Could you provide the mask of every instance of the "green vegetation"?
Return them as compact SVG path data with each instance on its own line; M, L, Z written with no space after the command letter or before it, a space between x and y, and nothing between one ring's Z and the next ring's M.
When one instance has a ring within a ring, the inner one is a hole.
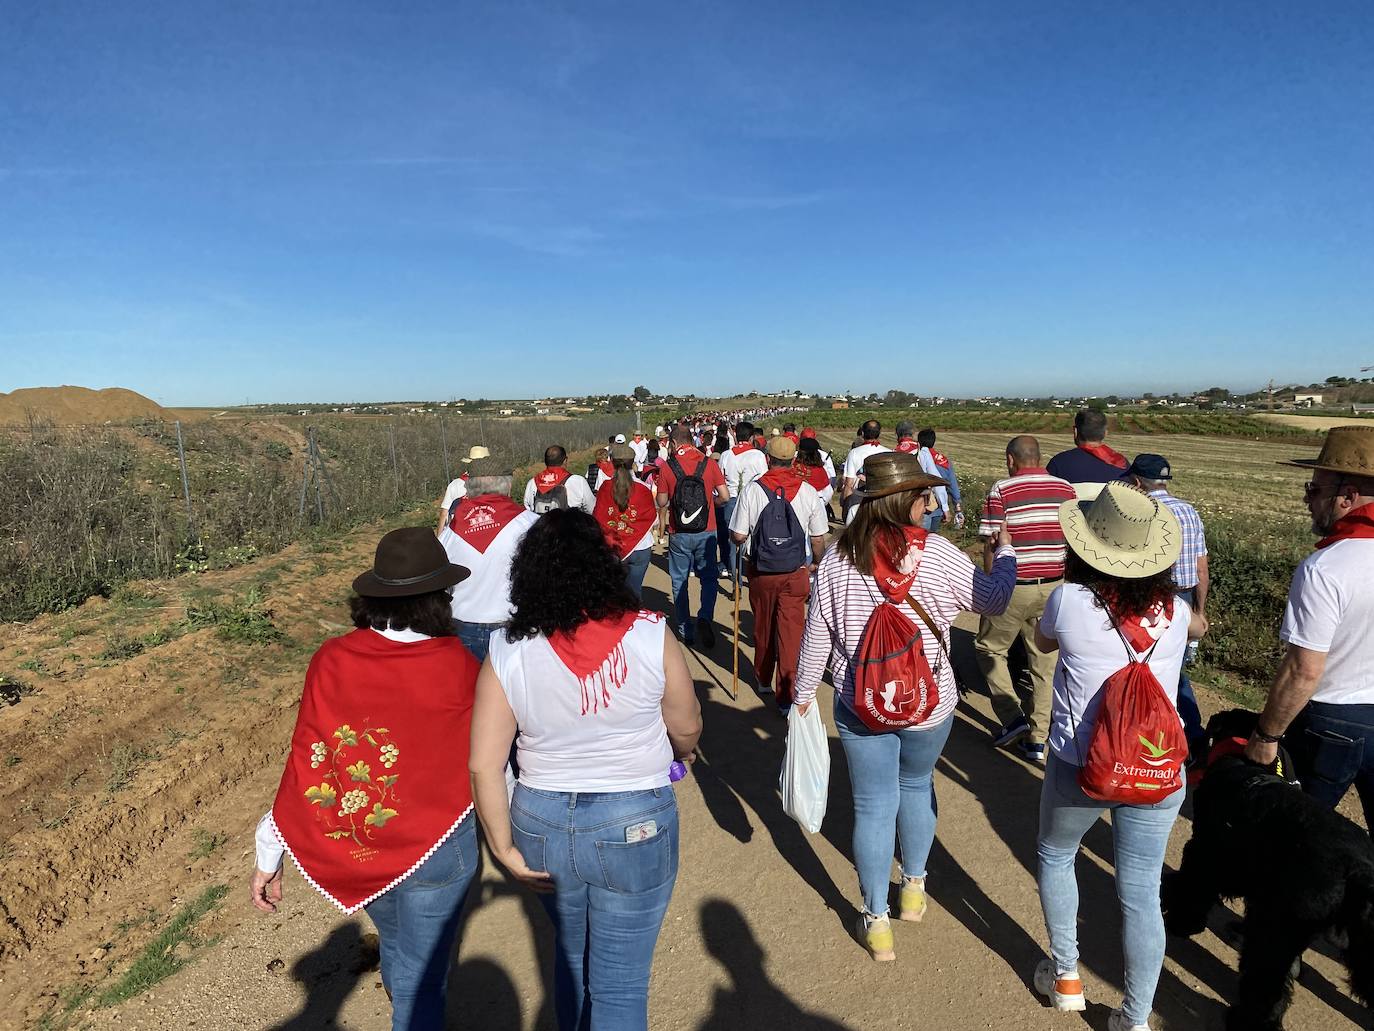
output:
M145 947L128 970L114 984L98 993L97 1004L102 1007L117 1005L137 996L186 966L199 950L211 943L193 934L194 925L220 902L229 891L228 885L212 885L176 915L162 933Z
M237 602L227 603L213 601L187 607L185 623L190 630L213 626L221 639L258 644L269 644L283 639L285 635L272 622L272 612L264 606L257 586L252 586Z
M113 794L127 787L138 771L154 755L149 750L124 742L115 745L107 759L109 773L105 787L108 793Z
M219 832L212 832L198 827L193 833L193 847L189 854L189 858L194 859L207 858L228 841L227 835Z

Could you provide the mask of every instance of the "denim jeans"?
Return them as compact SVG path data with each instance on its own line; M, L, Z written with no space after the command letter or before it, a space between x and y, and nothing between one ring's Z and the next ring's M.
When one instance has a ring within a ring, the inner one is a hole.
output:
M1374 833L1374 705L1309 702L1294 721L1283 741L1290 750L1305 792L1331 808L1335 808L1351 785L1355 785L1363 807L1367 827Z
M1190 753L1205 759L1206 741L1207 737L1205 728L1190 680L1185 670L1181 669L1177 694L1176 707L1182 721L1185 737L1189 745Z
M737 498L733 497L725 504L716 509L718 543L719 564L732 573L736 572L737 555L738 549L730 535L729 525L737 505Z
M1153 806L1106 803L1086 796L1077 783L1078 768L1052 753L1048 757L1041 797L1038 848L1038 883L1051 951L1058 973L1075 970L1079 959L1077 929L1079 895L1074 863L1083 837L1107 809L1111 809L1116 887L1122 915L1122 939L1125 968L1125 992L1121 1008L1131 1024L1147 1024L1165 953L1165 932L1159 896L1161 873L1170 833L1186 793L1182 787ZM1089 919L1102 919L1102 913L1094 913Z
M930 513L923 517L922 524L923 528L930 532L937 532L944 521L944 511L938 508L934 513Z
M378 930L382 980L392 999L392 1031L442 1031L445 1025L445 999L452 952L467 891L480 866L476 815L470 814L449 837L412 875L364 907Z
M625 572L627 584L638 599L642 597L643 583L651 560L652 548L644 548L631 553L622 562Z
M701 598L698 615L709 622L713 618L718 589L717 579L716 536L712 530L693 533L672 533L669 540L668 561L672 595L674 601L677 623L685 640L690 641L694 637L690 620L689 585L690 573L695 572L700 582Z
M554 1005L560 1031L576 1031L588 1007L591 1031L648 1031L648 983L654 951L678 871L678 809L672 787L613 793L550 792L518 785L515 790L511 810L513 840L530 868L551 873L555 892L539 896L555 927ZM652 836L628 843L631 828Z
M505 623L471 623L458 620L454 620L458 637L479 662L484 662L488 654L491 633L504 627Z
M836 694L834 716L850 773L854 808L853 852L866 912L876 917L887 913L895 837L900 846L902 874L907 877L924 877L935 834L937 810L932 773L953 726L953 714L941 725L928 730L872 731Z

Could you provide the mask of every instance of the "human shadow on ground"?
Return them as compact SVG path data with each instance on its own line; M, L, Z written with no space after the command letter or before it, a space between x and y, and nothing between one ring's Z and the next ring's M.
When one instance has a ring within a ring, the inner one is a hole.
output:
M335 928L319 947L301 957L291 968L290 977L305 987L307 997L300 1011L289 1019L272 1027L271 1031L314 1031L335 1024L345 1001L368 969L376 969L377 956L375 944L365 943L362 930L356 922L349 922Z
M786 1028L790 1031L850 1031L847 1025L803 1010L770 981L764 968L765 953L740 910L731 902L716 898L703 901L699 915L702 938L708 952L723 968L731 982L729 988L716 988L709 1015L698 1025L698 1031L734 1031L745 1027Z

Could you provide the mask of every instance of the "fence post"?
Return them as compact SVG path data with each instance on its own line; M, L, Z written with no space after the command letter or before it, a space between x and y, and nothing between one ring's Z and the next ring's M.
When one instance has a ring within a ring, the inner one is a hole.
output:
M389 425L390 451L391 462L393 469L395 492L396 499L399 500L400 494L400 489L399 470L397 460L395 432L395 421Z
M449 452L447 442L445 420L441 414L439 418L440 425L445 477L446 484L452 480Z
M180 420L176 420L175 424L181 477L188 516L188 531L190 536L196 537L194 513L191 498L181 425Z

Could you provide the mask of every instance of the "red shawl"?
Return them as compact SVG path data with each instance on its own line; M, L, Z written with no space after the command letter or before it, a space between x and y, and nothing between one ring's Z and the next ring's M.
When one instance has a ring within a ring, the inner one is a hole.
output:
M895 450L902 453L918 453L921 445L916 441L908 438L902 440L897 443Z
M783 490L786 500L790 502L794 500L803 481L797 474L795 467L788 468L777 468L771 469L757 480L771 493L778 488Z
M1169 598L1165 602L1157 604L1146 616L1132 617L1122 619L1113 613L1112 618L1117 622L1121 633L1133 650L1140 654L1148 652L1167 630L1171 624L1174 610L1173 599Z
M1335 523L1331 534L1321 539L1316 546L1319 550L1339 541L1349 539L1374 539L1374 504L1366 504L1350 512Z
M540 494L548 493L566 480L571 474L565 467L547 467L533 478L536 486L536 492Z
M934 448L929 449L932 458L938 467L946 470L951 467L949 459L942 453Z
M270 814L276 833L307 881L347 914L354 912L408 877L441 845L472 809L470 782L465 773L478 662L456 638L436 638L410 643L394 642L367 628L325 641L309 665L286 767Z
M559 631L548 638L550 645L560 660L578 680L581 688L581 715L595 714L612 703L611 687L620 690L628 673L628 666L623 647L623 640L638 620L656 621L662 618L658 613L640 611L626 613L619 617L584 623L570 634Z
M831 479L823 466L811 466L799 463L793 466L801 478L819 492L831 487Z
M615 504L613 480L607 480L596 494L595 515L602 528L607 542L622 560L628 557L653 526L657 514L653 493L644 484L637 481L632 483L627 507L623 511Z
M923 528L907 526L902 528L906 550L901 565L909 568L904 572L893 566L883 546L887 541L880 540L873 552L873 575L879 587L891 602L900 603L909 592L918 572L927 533Z
M604 461L598 462L598 469L608 478L613 478L615 470L613 464L608 460Z
M1106 463L1122 469L1128 468L1130 464L1125 457L1103 443L1078 443L1078 448L1091 454Z
M499 533L515 518L526 511L523 506L502 495L489 494L481 496L464 498L455 508L449 526L453 533L480 553L484 553Z

